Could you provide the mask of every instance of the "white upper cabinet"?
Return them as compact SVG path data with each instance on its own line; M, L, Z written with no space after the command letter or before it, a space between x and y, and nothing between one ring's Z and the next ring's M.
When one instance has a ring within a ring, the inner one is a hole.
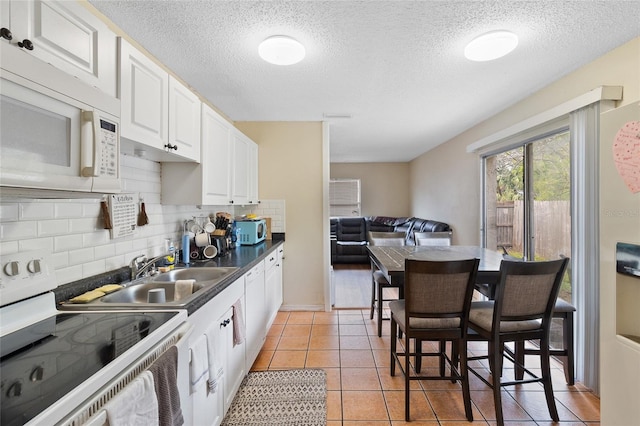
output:
M245 135L238 130L234 128L233 141L233 145L234 153L232 162L233 166L232 199L233 204L239 204L243 205L250 204L256 204L259 202L258 195L258 145Z
M259 202L258 193L258 146L254 141L250 141L248 153L248 198L248 204L256 204Z
M235 130L233 134L233 144L234 156L233 165L232 200L233 204L239 204L241 205L248 204L249 198L249 171L249 164L248 164L251 141L239 131Z
M169 82L169 143L177 154L191 159L198 162L200 161L201 147L201 102L198 96L177 80L170 75Z
M121 136L141 143L147 146L163 150L168 143L168 104L169 76L167 72L145 55L136 49L124 39L120 38L120 67L119 96L121 100Z
M233 128L229 122L222 117L206 104L202 104L201 117L201 153L202 159L200 164L178 163L164 163L162 167L162 204L230 205L231 199L231 181L230 164L232 152L231 147L231 133Z
M123 141L123 152L132 155L141 155L156 161L200 161L200 99L185 86L170 76L168 72L146 55L138 50L125 40L119 37L120 56L119 95L122 103L121 120L121 134Z
M223 118L207 105L203 104L202 109L202 146L203 192L203 204L214 205L227 205L231 200L231 175L230 171L232 155L231 124Z
M36 0L2 0L0 8L3 41L2 48L18 48L112 96L116 97L117 75L117 59L116 36L103 22L80 4L74 1ZM46 68L39 71L40 83L46 86ZM10 69L11 65L6 63L3 68Z

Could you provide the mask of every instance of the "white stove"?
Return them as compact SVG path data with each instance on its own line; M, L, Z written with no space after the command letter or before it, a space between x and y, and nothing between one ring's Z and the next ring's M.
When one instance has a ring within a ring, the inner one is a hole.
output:
M38 251L7 256L3 256L0 278L0 407L0 424L7 426L30 424L81 424L98 413L107 400L145 369L168 348L175 344L179 349L178 356L189 357L183 340L189 331L186 321L186 311L180 310L85 312L57 311L52 290L57 285L49 254ZM187 378L184 368L181 375L178 370L178 381Z

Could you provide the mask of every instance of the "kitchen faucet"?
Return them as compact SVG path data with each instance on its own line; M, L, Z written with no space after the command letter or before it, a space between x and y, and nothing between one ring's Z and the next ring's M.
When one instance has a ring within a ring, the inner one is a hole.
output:
M133 281L140 277L144 275L149 275L150 268L155 273L155 265L158 261L167 256L171 255L171 253L167 253L155 257L149 260L146 256L141 254L137 256L130 262L131 274L131 281Z

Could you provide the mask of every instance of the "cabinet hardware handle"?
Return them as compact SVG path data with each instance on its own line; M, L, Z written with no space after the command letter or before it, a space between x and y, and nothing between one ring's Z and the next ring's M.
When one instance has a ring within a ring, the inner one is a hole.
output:
M17 43L19 47L24 48L27 50L32 51L34 48L33 44L29 39L25 39L21 42L19 42Z
M226 327L231 321L230 319L225 319L225 320L221 322L220 326L222 327Z
M230 200L229 203L232 204L235 202L232 200Z
M15 397L19 397L22 393L22 385L18 380L10 385L6 393L7 398Z
M173 145L169 143L167 144L165 144L164 148L168 150L173 150L177 151L178 149L177 143L176 145Z
M0 37L1 37L9 41L13 39L13 37L11 32L8 28L4 28L4 27L0 29Z

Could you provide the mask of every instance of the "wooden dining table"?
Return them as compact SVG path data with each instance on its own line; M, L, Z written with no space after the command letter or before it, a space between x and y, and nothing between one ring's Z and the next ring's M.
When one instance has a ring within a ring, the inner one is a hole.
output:
M392 285L398 285L402 291L404 279L404 273L405 259L427 260L434 261L460 260L474 258L479 258L478 272L476 280L476 288L488 287L490 294L499 280L499 271L503 256L501 252L476 246L455 246L367 246L371 260L376 266L387 278Z

